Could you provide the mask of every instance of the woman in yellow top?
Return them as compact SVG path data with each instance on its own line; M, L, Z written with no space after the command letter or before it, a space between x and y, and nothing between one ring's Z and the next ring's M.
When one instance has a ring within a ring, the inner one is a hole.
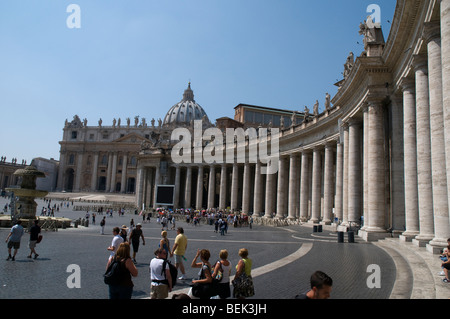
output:
M241 248L238 253L241 258L238 263L236 267L236 274L232 282L234 287L233 292L233 297L236 298L243 299L247 297L250 297L254 295L254 288L253 281L251 276L252 260L248 256L248 250L245 248Z

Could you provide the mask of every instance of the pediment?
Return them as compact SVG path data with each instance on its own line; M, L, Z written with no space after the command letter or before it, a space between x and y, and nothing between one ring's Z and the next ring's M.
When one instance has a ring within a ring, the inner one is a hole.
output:
M143 142L148 142L149 140L142 136L135 133L130 133L113 141L113 143L121 143L128 144L132 143L135 144L139 144Z

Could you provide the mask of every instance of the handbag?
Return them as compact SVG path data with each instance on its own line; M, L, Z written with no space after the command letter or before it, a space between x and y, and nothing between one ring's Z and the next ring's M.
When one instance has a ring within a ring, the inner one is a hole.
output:
M209 298L218 294L217 287L217 286L213 277L213 281L210 283L195 283L190 285L192 290L192 295L195 297L202 299L209 299ZM203 266L201 272L199 279L203 279L205 278L203 268ZM210 270L208 265L208 269Z
M42 241L43 237L42 235L39 235L37 240L36 243L40 243Z
M254 296L254 288L253 281L251 277L246 275L244 271L241 275L234 280L232 282L234 288L233 291L233 296L234 298L245 297L249 297Z
M223 272L222 265L220 261L217 261L216 264L219 263L220 267L217 274L214 279L217 283L221 282L223 278Z

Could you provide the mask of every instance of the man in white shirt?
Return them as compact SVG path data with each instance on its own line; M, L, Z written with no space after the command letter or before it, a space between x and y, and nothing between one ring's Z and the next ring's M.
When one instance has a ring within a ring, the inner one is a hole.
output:
M108 247L107 250L111 251L110 257L109 257L110 259L114 257L115 253L117 250L119 246L123 241L123 239L120 235L120 231L119 227L114 227L113 230L113 234L114 236L112 241L111 246Z
M165 263L165 270L163 270L164 262L167 258L167 252L162 248L158 248L155 252L156 257L151 260L150 265L151 287L151 299L164 299L168 297L168 293L172 290L172 280L168 263L169 262Z

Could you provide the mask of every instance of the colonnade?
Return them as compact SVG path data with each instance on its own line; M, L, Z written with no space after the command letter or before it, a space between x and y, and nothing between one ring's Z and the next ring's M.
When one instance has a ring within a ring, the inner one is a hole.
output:
M446 23L432 22L425 23L422 36L424 43L425 52L414 55L412 62L412 71L410 75L402 79L401 87L403 95L404 119L404 146L405 178L405 212L406 229L403 235L403 240L411 240L420 246L426 246L430 250L436 250L445 245L450 236L449 217L449 188L447 169L450 165L449 159L450 147L449 141L450 133L450 126L448 106L450 92L443 89L444 82L449 80L450 61L443 59L447 54L441 44L445 43L447 47L450 40L450 19L445 8L441 6L441 10L446 19ZM442 1L440 5L450 7L450 1ZM447 38L444 42L440 35L444 36L444 31Z
M262 163L200 164L172 164L166 175L160 175L158 163L150 166L142 166L138 168L138 205L148 205L156 207L156 191L154 185L163 184L175 184L174 208L215 209L253 213L257 216L294 219L316 223L331 224L336 218L345 225L360 225L363 219L365 230L386 232L385 203L385 143L383 121L384 106L381 100L374 100L364 104L360 113L342 124L343 139L337 134L332 138L310 147L282 152L278 158L278 171L274 174L261 174Z

